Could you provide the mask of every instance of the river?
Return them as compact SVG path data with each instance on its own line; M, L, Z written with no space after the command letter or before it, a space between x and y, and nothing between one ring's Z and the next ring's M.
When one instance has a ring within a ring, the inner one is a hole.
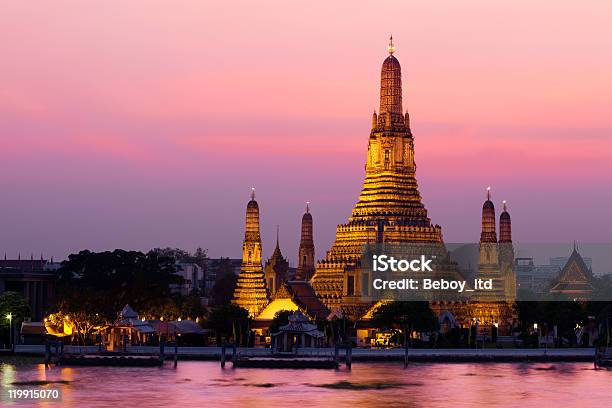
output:
M232 369L230 364L223 370L217 361L180 361L176 370L170 364L160 368L86 367L54 367L45 369L44 365L28 363L1 365L2 406L91 407L218 407L307 407L312 406L331 407L393 407L397 406L420 407L494 407L597 406L612 406L612 371L594 370L592 363L484 363L466 364L414 363L406 370L401 363L354 362L353 369L324 370ZM62 403L52 402L10 401L6 390L16 388L59 388L62 392ZM33 385L32 381L40 381L40 385Z

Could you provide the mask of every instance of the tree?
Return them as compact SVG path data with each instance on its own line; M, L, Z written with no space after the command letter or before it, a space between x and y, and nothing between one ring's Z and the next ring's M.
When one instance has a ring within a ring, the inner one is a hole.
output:
M221 346L221 341L224 336L227 340L233 338L235 343L239 345L247 343L246 336L249 330L251 321L247 310L239 306L230 304L213 309L210 313L207 322L208 327L215 331L217 339L217 344Z
M167 248L154 248L152 251L160 256L173 258L175 261L187 263L194 263L198 265L204 269L206 268L207 254L207 250L200 247L199 246L193 254L188 251L182 249L166 247Z
M26 318L31 316L31 309L27 299L17 292L7 291L0 295L0 320L1 322L0 327L9 326L9 320L5 317L11 313L13 324L18 321L22 321Z
M26 318L31 316L31 309L27 300L20 293L8 291L0 295L0 327L2 331L1 339L10 338L10 326L12 323L13 333L15 333L20 322L21 322ZM10 314L11 318L6 317Z
M77 330L77 334L84 341L94 327L102 322L115 320L119 312L127 303L144 314L151 314L160 304L165 305L173 301L169 285L182 283L182 278L175 273L174 259L160 255L152 251L146 254L135 251L118 250L97 253L85 250L75 254L71 254L58 270L56 311L61 315L68 317Z
M212 298L214 306L221 306L230 304L233 297L234 291L236 286L237 278L233 272L227 274L223 274L215 283L212 289Z
M388 329L400 329L404 335L404 345L409 340L408 336L414 331L425 332L432 331L437 328L437 319L435 314L431 309L428 302L424 301L395 301L381 304L374 312L371 320L372 324L376 327Z
M278 332L279 328L288 324L289 322L288 317L294 312L287 310L281 310L277 312L276 311L274 318L273 318L269 328L269 332L272 333Z
M194 320L198 318L203 318L206 313L206 309L202 305L200 297L197 295L187 295L189 296L179 298L178 301L181 317L186 317Z

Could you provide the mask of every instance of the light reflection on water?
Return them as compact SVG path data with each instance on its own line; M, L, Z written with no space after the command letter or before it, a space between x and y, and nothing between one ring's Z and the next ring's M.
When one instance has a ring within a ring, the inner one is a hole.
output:
M591 363L553 363L531 364L524 363L448 364L414 364L404 371L402 364L354 362L353 371L339 370L309 370L221 369L218 362L182 361L176 370L169 365L163 368L73 367L54 367L46 370L43 365L2 365L0 383L5 390L13 381L69 381L68 384L51 383L43 387L63 389L62 407L108 407L121 404L140 408L176 406L183 407L221 406L282 407L290 405L300 408L310 406L362 407L377 406L443 407L456 406L519 406L523 408L549 406L609 406L612 401L612 371L601 370L595 371ZM9 403L4 389L0 406ZM60 406L56 402L39 406ZM21 402L13 406L22 407L29 404Z

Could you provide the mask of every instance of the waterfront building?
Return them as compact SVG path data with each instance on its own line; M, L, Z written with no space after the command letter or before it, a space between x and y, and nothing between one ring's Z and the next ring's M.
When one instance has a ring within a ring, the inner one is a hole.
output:
M0 260L0 294L9 291L20 293L26 298L32 311L32 320L37 321L41 321L48 308L52 305L55 294L56 269L58 264L42 259L34 259L33 256L28 260L21 259L21 255L16 259L6 259L6 254L4 259Z
M257 316L265 307L269 301L269 294L262 266L262 247L260 235L259 214L259 207L255 197L254 188L251 195L251 200L247 203L245 234L243 245L243 252L241 270L236 285L232 302L233 303L246 309L252 317Z
M288 318L288 324L280 327L277 333L271 333L272 339L272 350L279 352L288 352L295 351L300 348L307 347L321 347L324 345L325 337L324 333L318 329L316 324L311 321L298 310L295 310Z
M298 265L294 279L308 281L312 278L315 270L315 250L313 236L313 219L311 213L310 215L309 203L307 203L305 212L302 218L301 229L301 236L298 254Z

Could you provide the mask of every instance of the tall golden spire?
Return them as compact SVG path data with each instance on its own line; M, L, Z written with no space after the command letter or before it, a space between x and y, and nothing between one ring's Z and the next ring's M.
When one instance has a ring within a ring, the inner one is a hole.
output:
M510 215L507 210L507 204L506 200L503 200L503 211L500 216L500 231L499 242L504 243L512 242L511 229L511 220Z
M302 218L300 244L298 254L298 266L295 277L296 280L310 280L310 279L314 273L315 257L315 250L313 238L313 220L309 207L310 202L307 202L306 211Z
M234 293L233 303L248 310L250 315L254 318L267 305L269 296L264 277L262 265L262 246L260 237L259 214L259 207L255 197L254 188L252 188L251 195L251 200L247 203L246 216L245 235L243 245L243 252L241 270L239 275Z
M402 83L400 63L394 55L395 45L391 37L388 48L388 55L382 63L380 81L380 111L372 115L372 127L369 134L364 183L360 196L347 222L337 226L335 240L325 259L319 262L311 282L317 294L329 309L339 308L355 316L363 305L359 295L368 296L368 288L362 286L362 270L361 259L365 245L372 243L400 243L415 242L431 244L436 248L442 248L441 227L432 224L421 198L416 177L416 166L414 160L414 142L409 127L408 115L402 110Z
M481 236L480 243L493 243L497 242L496 229L495 208L493 203L491 200L491 187L487 187L487 199L484 203L482 209L482 223Z

